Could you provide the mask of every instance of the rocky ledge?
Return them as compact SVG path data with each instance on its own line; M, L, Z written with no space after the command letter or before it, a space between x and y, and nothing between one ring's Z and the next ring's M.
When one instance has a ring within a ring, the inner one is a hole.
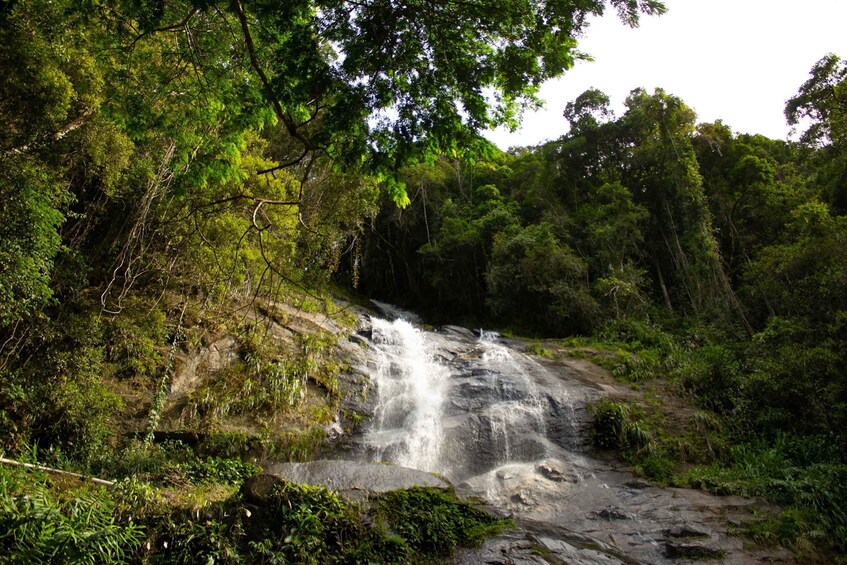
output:
M300 484L319 485L332 489L349 498L359 499L368 495L416 487L451 488L450 483L445 480L430 473L414 469L388 464L371 463L331 460L319 460L302 463L277 463L266 468L264 472L249 479L244 486L244 494L250 501L261 502L267 500L276 485L285 482Z

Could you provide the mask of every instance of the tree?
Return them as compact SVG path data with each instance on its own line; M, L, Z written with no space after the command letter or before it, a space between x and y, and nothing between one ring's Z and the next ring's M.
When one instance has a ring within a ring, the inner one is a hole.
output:
M580 0L444 2L375 0L361 3L338 0L301 0L283 6L271 0L238 1L232 4L240 22L245 45L251 54L251 62L281 123L308 148L318 148L349 164L363 157L375 168L395 168L422 153L447 153L468 145L478 130L502 124L515 125L522 108L537 104L536 92L543 81L563 74L579 56L574 38L585 28L587 15L604 13L605 1ZM612 5L627 25L637 25L641 13L660 14L665 8L658 0L611 0ZM313 131L307 126L318 119L322 127Z
M0 208L4 239L13 242L2 259L0 323L10 324L43 305L61 284L104 284L103 308L120 310L111 300L145 277L154 279L151 255L172 256L180 246L203 238L167 239L171 223L238 205L252 218L275 206L298 220L299 237L307 241L312 219L331 216L316 212L315 207L345 200L316 186L316 170L372 175L397 204L409 202L399 171L401 166L436 154L486 148L477 137L478 130L500 124L515 124L522 108L537 104L536 92L543 81L560 75L580 57L575 38L585 29L587 17L613 7L627 25L637 25L640 15L664 12L659 0L578 0L446 2L375 0L297 0L281 3L274 0L23 0L3 3L0 54L0 117L5 126L0 133L4 199L14 203ZM298 190L279 199L275 183L256 180L277 174L298 183ZM256 134L268 140L261 153L244 158ZM269 225L251 221L245 228L260 238L270 234ZM69 251L60 263L66 271L57 274L54 259L64 243ZM318 245L313 237L310 245L328 258L333 244ZM338 190L354 190L355 183L341 182Z
M813 191L809 189L802 168L798 166L801 156L800 147L795 143L769 139L759 135L735 135L728 126L719 122L711 124L700 124L693 140L705 192L715 226L715 234L731 280L736 283L759 249L780 239L792 209L814 197Z
M820 188L821 196L829 201L837 213L847 214L847 62L833 54L828 54L814 65L810 73L810 78L802 85L797 94L787 102L785 112L788 123L795 127L806 121L811 122L801 136L801 142L809 147L819 149L809 154L809 166L814 184Z
M728 306L735 310L741 323L749 330L747 322L724 272L719 249L712 232L712 220L705 198L692 138L695 128L695 113L678 98L658 89L652 96L642 90L634 90L626 101L627 111L622 120L633 146L630 165L625 173L623 182L636 194L635 201L646 207L651 216L644 236L654 264L653 270L668 307L683 306L695 314L720 314L728 311Z
M786 104L785 115L789 125L798 126L805 118L812 121L800 137L802 141L810 145L820 146L832 144L840 145L847 142L847 82L847 62L834 54L828 54L816 63L810 71L810 77L800 88L797 95L791 98Z
M521 228L516 226L497 235L494 239L491 259L485 275L489 290L488 302L496 317L506 323L526 329L562 336L589 331L596 320L597 306L589 293L586 265L570 248L557 240L548 224L539 224Z

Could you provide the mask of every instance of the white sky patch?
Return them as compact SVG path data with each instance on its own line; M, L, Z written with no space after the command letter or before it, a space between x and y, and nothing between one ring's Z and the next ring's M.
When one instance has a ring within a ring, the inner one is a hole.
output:
M513 134L501 128L485 136L502 148L531 145L558 138L567 131L567 123L562 115L565 105L589 88L596 87L610 96L616 114L622 114L624 100L632 89L642 87L651 92L657 87L679 97L696 111L700 122L710 122L721 119L735 131L741 133L759 133L772 138L785 139L790 132L784 117L784 104L807 79L814 63L830 51L847 59L847 0L664 0L669 12L659 17L642 17L640 28L632 29L622 25L611 8L603 18L593 20L578 48L594 57L594 62L580 62L562 78L543 85L540 95L546 102L544 109L526 114L521 128Z

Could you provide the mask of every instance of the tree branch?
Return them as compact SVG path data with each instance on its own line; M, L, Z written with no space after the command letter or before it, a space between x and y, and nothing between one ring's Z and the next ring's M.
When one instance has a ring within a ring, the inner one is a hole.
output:
M295 159L269 168L258 171L257 174L261 175L271 173L282 169L289 168L298 164L307 156L310 148L306 147L301 155Z
M267 76L259 63L258 57L241 0L233 0L233 5L239 20L252 67L257 74L264 88L266 95L274 110L278 118L285 126L289 134L303 144L307 151L319 149L313 143L299 132L298 128L293 119L283 108L275 94L272 86Z
M30 143L19 147L10 149L5 152L6 155L18 155L40 146L45 145L51 141L59 141L68 134L81 127L89 116L95 111L95 108L84 108L76 118L42 141Z
M43 471L49 473L73 477L82 480L87 480L99 485L110 487L114 486L115 482L71 472L34 464L26 463L4 458L0 458L0 463L8 465Z

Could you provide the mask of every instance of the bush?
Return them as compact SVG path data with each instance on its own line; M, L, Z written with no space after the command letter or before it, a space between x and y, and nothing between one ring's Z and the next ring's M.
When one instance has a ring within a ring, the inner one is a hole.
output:
M21 353L22 358L28 358L29 362L0 373L0 423L7 422L10 426L9 434L12 439L6 446L12 450L26 444L36 444L45 452L48 448L84 463L104 451L109 436L113 434L112 422L121 405L120 399L104 382L105 364L102 343L102 325L95 311L68 305L57 322L39 321L32 332L34 336Z
M591 404L590 409L594 415L594 419L590 433L592 444L599 449L630 451L637 453L644 451L651 451L653 447L652 435L642 422L631 417L631 408L626 404L615 402L606 398L603 398Z
M116 504L108 492L101 488L92 488L67 501L60 501L47 490L43 479L19 472L0 468L0 546L6 562L21 563L59 562L73 564L88 564L101 563L118 564L127 562L141 543L144 528L132 521L121 523L115 515Z
M402 537L413 551L426 555L435 556L448 554L460 545L477 545L486 537L502 532L509 522L498 519L457 499L454 493L443 489L415 487L409 489L390 492L379 496L374 503L377 517L384 521L397 534Z
M323 487L286 483L276 488L268 503L268 515L260 532L248 532L253 541L252 549L263 557L273 555L287 562L310 564L322 563L331 557L343 555L364 538L364 529L354 508L347 505L333 492Z
M260 472L261 468L251 463L237 459L226 459L213 457L204 460L196 459L187 462L174 465L171 470L184 474L189 481L196 484L206 484L210 483L240 485L248 478Z
M740 444L731 449L732 461L729 466L717 465L693 468L682 479L682 483L718 494L733 494L745 496L762 496L774 503L782 505L788 509L769 523L757 527L753 533L758 537L791 545L806 540L822 547L830 547L841 552L847 551L847 467L839 462L832 443L823 438L804 438L780 433L773 443Z
M710 345L696 349L689 357L688 361L678 371L681 375L681 381L684 389L692 395L696 403L702 407L721 414L732 413L739 401L743 379L740 364L732 351L722 346Z
M608 450L622 449L625 445L626 437L625 431L629 421L629 407L624 404L614 402L604 397L590 406L594 419L590 433L591 442L597 449Z
M515 228L495 235L490 261L485 274L489 292L487 302L496 317L519 327L560 336L590 331L599 311L599 307L590 295L586 279L587 267L584 261L570 248L556 238L549 224L531 225L521 230Z

